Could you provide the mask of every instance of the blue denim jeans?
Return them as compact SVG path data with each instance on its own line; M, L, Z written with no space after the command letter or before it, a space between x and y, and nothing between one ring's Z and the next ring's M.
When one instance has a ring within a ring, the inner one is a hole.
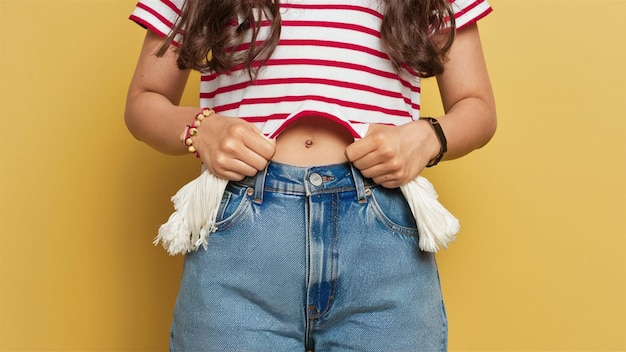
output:
M350 164L310 167L298 167L271 162L267 169L253 178L230 183L224 194L218 218L218 231L210 235L208 248L186 255L180 289L175 308L171 337L171 349L189 351L439 351L447 349L447 323L434 254L419 251L415 221L399 189L387 189L364 177Z

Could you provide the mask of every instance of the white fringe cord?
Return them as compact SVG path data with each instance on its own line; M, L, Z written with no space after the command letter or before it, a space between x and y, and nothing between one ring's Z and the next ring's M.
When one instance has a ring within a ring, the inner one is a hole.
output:
M438 196L432 184L425 177L419 176L417 178L405 185L401 186L401 190L407 201L416 221L419 233L419 246L423 251L432 252L437 252L441 247L445 248L455 239L455 235L459 232L460 226L459 221L437 200Z
M209 234L216 231L215 225L217 214L228 180L217 177L204 168L201 175L184 186L171 198L174 205L175 210L166 223L160 226L157 236L154 241L155 246L160 242L170 255L183 254L197 250L201 245L206 249L208 244L207 239Z
M206 250L208 235L216 230L215 224L218 210L228 181L214 175L204 168L201 175L184 186L171 198L174 205L175 210L166 223L160 226L157 236L154 241L155 246L160 242L170 255L183 254L197 250L202 245ZM429 252L437 252L441 247L447 248L448 244L453 241L460 228L458 220L437 201L438 196L432 184L425 177L419 176L415 179L400 188L407 201L416 221L419 233L419 245L422 250Z

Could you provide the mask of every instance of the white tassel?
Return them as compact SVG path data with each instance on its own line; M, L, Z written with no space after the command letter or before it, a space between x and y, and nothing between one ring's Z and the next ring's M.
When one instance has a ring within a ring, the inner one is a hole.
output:
M155 246L160 242L170 255L183 254L197 250L202 245L206 250L208 235L216 230L215 224L222 197L227 185L228 181L216 176L204 168L201 175L184 186L171 198L174 205L175 210L166 223L159 228L158 234L154 241Z
M174 205L175 210L166 223L159 228L158 234L154 241L155 246L160 242L170 255L183 254L197 250L202 245L206 250L208 235L216 230L215 224L219 207L228 181L211 174L206 168L201 175L184 186L171 198ZM414 180L400 187L415 218L419 232L419 245L422 250L429 252L437 252L441 247L445 248L453 241L460 228L459 221L437 200L438 196L432 184L425 177L419 176Z
M206 250L208 235L216 230L215 224L219 207L228 181L211 174L206 168L201 175L184 186L171 198L174 205L175 210L166 223L159 228L158 234L154 241L155 246L160 242L170 255L183 254L197 250L202 245ZM460 228L459 221L437 200L438 196L432 184L425 177L419 176L414 180L402 186L401 190L408 203L416 221L419 233L419 245L422 250L429 252L437 252L442 247L446 248L453 241Z
M425 177L419 176L417 178L405 185L401 186L401 190L404 195L415 218L419 233L419 246L423 251L432 252L437 252L440 247L447 248L448 244L453 241L460 228L459 221L437 200L438 196L432 184Z

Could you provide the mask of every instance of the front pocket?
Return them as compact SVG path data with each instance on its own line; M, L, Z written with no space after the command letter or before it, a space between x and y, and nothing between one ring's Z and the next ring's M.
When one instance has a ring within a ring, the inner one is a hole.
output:
M371 196L368 205L378 221L390 230L401 235L408 236L418 236L418 231L416 225L415 219L400 189L398 188L391 189L379 186L371 188Z
M224 192L218 212L218 215L216 221L216 233L218 233L232 227L250 211L251 200L253 192L252 193L252 188L236 184L229 183Z

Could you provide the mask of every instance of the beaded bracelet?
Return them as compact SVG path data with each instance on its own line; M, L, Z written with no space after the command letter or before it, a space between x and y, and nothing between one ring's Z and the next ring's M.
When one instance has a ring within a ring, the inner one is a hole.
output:
M201 112L197 114L193 122L189 125L187 125L185 130L183 134L182 142L187 148L190 153L194 153L197 158L201 157L193 144L192 136L193 137L197 136L199 132L197 128L200 126L202 121L206 118L214 114L214 110L207 108L203 108Z

